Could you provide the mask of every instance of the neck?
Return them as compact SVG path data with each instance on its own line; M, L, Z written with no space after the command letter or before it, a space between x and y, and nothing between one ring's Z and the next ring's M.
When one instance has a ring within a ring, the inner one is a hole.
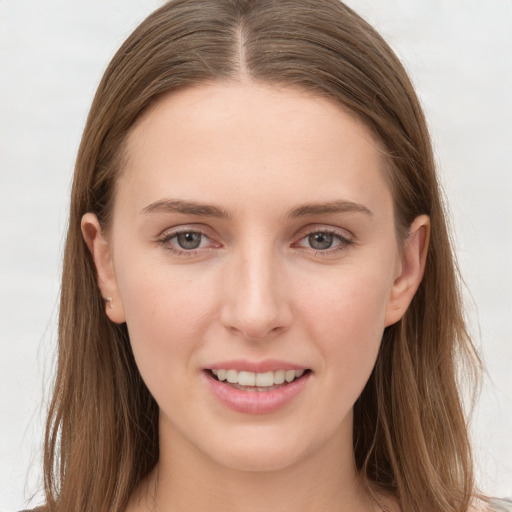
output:
M270 470L242 470L225 467L212 460L176 432L161 426L160 460L156 468L134 496L127 511L148 510L162 512L200 512L217 509L226 512L267 512L271 511L288 512L349 512L378 510L356 472L353 455L351 429L346 429L319 449L281 468Z

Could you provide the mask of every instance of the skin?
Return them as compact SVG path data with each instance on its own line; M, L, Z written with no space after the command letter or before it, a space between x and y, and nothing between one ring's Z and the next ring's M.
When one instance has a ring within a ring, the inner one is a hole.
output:
M299 90L244 82L204 84L165 96L140 119L128 135L127 163L118 180L112 225L102 234L97 218L90 212L83 217L82 230L97 267L99 284L104 297L111 297L105 311L113 322L126 322L139 371L160 407L161 455L156 471L135 492L127 510L173 510L304 511L378 510L355 472L352 444L352 409L374 366L384 328L400 320L422 279L428 242L429 219L422 215L412 223L407 241L397 240L393 217L393 200L386 180L383 153L366 127L337 105ZM273 413L256 415L234 411L217 401L205 383L204 369L228 359L259 361L277 359L311 369L305 388L290 402ZM178 212L161 204L171 199L215 206L218 210ZM197 234L201 245L194 251L180 248L175 229ZM330 212L317 206L342 202L345 208ZM332 236L332 247L319 249L313 234L322 241ZM397 506L381 495L380 499L392 510Z

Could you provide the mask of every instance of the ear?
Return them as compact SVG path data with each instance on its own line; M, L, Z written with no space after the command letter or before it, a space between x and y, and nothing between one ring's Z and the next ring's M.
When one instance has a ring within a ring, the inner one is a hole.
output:
M408 307L421 282L424 273L430 234L430 218L426 215L421 215L416 218L411 225L409 231L409 235L405 241L401 257L401 262L399 266L398 275L395 279L391 291L390 299L387 307L385 319L385 326L392 325L401 319Z
M82 217L81 226L82 234L91 254L96 268L98 283L100 290L105 302L106 313L110 320L116 323L125 323L125 315L124 310L119 292L112 259L111 249L106 239L104 238L99 221L96 215L89 212Z

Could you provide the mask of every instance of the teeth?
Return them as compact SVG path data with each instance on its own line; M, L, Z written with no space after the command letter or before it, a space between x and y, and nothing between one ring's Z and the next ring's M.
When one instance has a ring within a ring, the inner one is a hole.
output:
M259 387L265 387L272 386L274 383L274 372L270 371L268 372L255 374L255 385Z
M238 383L238 372L235 370L231 370L231 369L226 371L226 377L228 382L231 383Z
M304 370L280 370L261 373L257 373L245 371L239 371L232 369L215 369L211 372L221 381L226 381L233 384L238 384L242 386L259 387L269 387L276 385L282 384L286 381L288 383L300 377L304 374Z
M283 384L285 380L285 370L279 370L274 372L274 384Z
M241 370L238 374L238 384L242 385L243 386L255 386L256 382L256 374L252 372L242 371Z
M295 377L295 371L293 370L287 370L285 373L285 381L289 383L293 381Z

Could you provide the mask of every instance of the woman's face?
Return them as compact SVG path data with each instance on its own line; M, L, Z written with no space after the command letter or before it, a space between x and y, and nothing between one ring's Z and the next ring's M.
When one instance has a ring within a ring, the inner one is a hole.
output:
M114 322L126 321L138 369L161 410L160 431L162 447L193 452L226 467L242 469L281 469L309 455L352 446L352 409L374 366L384 328L401 317L421 277L421 242L408 244L402 254L395 233L392 196L386 181L383 154L365 127L333 103L294 89L251 84L214 84L197 86L166 96L143 116L128 136L125 166L118 181L111 230L104 241L91 214L84 216L83 231L95 258L102 292L113 299L106 312Z

